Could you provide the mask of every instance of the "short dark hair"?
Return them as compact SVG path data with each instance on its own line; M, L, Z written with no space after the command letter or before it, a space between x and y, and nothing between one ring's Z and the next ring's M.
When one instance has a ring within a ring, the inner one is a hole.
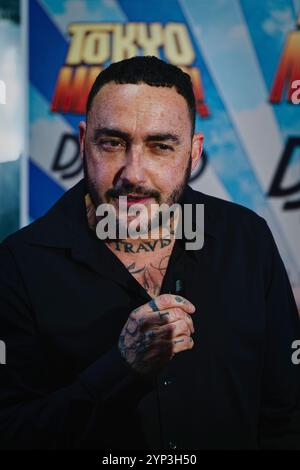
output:
M89 93L86 108L86 114L88 114L95 96L104 85L110 82L114 82L118 84L135 84L144 83L152 86L175 87L178 93L183 96L187 103L191 121L193 135L195 128L195 100L192 83L190 76L175 65L169 64L161 60L154 56L139 56L113 63L99 73Z

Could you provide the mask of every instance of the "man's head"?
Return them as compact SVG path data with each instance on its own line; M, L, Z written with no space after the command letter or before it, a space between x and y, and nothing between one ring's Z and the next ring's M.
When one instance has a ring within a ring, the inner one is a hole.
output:
M80 122L80 134L81 154L84 160L85 179L95 207L104 202L112 203L117 207L117 196L125 195L139 196L145 205L166 203L170 205L178 201L188 181L191 171L196 165L201 153L203 136L199 134L194 135L195 115L195 101L190 77L178 68L153 57L135 57L111 65L99 74L90 92L87 102L87 122Z

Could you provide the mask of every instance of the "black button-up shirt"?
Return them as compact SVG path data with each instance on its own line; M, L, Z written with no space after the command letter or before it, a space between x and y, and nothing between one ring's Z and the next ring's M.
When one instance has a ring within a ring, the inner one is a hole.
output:
M300 447L300 433L298 424L300 389L300 367L292 362L292 342L300 338L298 313L287 274L266 221L247 208L186 188L182 202L191 204L202 203L205 210L204 245L201 250L185 250L185 240L176 240L160 293L175 292L176 279L183 280L185 290L183 295L197 307L194 315L194 348L177 354L153 379L145 379L132 370L122 357L117 346L119 335L131 311L152 299L120 261L88 227L84 201L85 188L82 181L63 196L45 216L5 240L0 247L0 338L6 344L6 364L0 366L0 446L7 448L182 449L271 448Z

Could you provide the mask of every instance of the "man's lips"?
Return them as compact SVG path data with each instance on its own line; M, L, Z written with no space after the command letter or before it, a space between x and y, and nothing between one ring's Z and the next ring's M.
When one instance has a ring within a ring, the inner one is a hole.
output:
M140 203L144 203L151 199L151 196L144 196L136 195L132 195L128 194L130 195L126 195L127 199L127 206ZM116 199L118 199L117 197Z

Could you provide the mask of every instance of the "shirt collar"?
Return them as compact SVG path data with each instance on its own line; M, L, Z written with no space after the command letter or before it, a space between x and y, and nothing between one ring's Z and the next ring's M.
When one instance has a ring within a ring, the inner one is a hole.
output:
M209 236L215 238L218 236L216 223L213 204L212 205L211 197L199 191L195 190L188 185L187 184L184 191L180 201L181 205L188 204L192 204L193 208L193 221L192 219L193 228L196 228L195 212L195 208L196 204L203 204L204 208L204 236Z

